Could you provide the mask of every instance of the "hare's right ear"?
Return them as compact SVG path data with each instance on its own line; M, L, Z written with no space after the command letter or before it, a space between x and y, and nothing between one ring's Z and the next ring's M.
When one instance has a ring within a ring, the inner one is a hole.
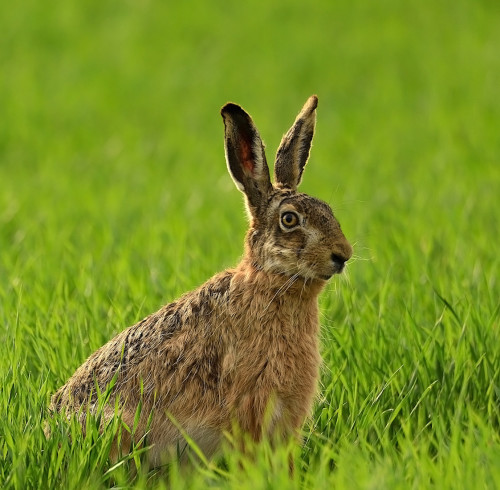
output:
M290 129L282 139L277 153L275 165L275 184L295 190L300 183L303 171L308 159L315 127L316 117L316 109L318 101L317 96L311 95L296 118L294 123Z
M259 134L250 116L239 106L229 102L221 110L225 128L225 152L228 169L238 189L246 194L250 211L256 218L267 205L267 197L272 187L263 144Z

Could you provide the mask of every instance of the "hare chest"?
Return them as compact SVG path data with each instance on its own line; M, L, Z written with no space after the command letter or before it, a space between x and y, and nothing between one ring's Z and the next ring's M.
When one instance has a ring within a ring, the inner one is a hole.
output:
M248 424L271 432L276 426L285 433L290 433L300 428L305 419L309 415L316 390L319 370L320 359L316 327L309 332L305 332L292 323L283 325L282 320L277 321L266 330L261 330L258 335L241 343L237 357L237 374L233 388L236 392L233 398L240 401L240 415L256 418Z
M300 425L308 414L310 410L316 390L319 373L320 358L317 335L313 335L302 333L302 335L285 335L272 339L265 368L262 373L262 381L268 386L271 393L275 393L276 399L274 414L275 419L290 418Z

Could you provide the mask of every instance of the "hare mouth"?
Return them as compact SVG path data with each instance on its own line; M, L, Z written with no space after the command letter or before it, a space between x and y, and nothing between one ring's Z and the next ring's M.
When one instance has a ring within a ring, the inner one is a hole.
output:
M345 267L345 263L335 263L335 270L334 274L340 274L344 271Z
M338 270L338 271L333 272L330 274L325 274L320 276L320 278L327 281L331 279L334 275L343 273L342 272L342 270Z
M345 263L335 263L332 272L326 274L322 274L321 273L320 278L324 280L329 280L336 274L340 274L344 271L345 267Z

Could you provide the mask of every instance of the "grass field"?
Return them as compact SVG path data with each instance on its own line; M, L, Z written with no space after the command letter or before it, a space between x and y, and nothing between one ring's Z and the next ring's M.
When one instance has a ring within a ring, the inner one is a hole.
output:
M493 1L317 1L305 7L303 2L161 2L152 0L57 2L28 1L0 6L0 487L5 488L317 488L353 489L378 488L500 488L500 55L500 3ZM75 426L57 432L48 442L42 433L49 397L91 353L119 331L239 260L245 228L242 200L225 169L220 107L230 99L250 111L267 145L269 160L305 99L314 92L319 96L317 133L301 190L330 202L347 236L355 246L356 260L350 264L345 278L334 278L321 297L323 365L320 394L310 421L304 428L304 446L294 448L297 472L289 479L285 452L263 446L256 461L242 468L234 454L181 474L175 469L128 475L126 462L115 467L106 460L112 427L101 437L82 438Z

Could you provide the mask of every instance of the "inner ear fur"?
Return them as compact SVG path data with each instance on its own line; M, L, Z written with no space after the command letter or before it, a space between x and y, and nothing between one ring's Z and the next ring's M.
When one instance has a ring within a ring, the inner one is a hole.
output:
M312 140L314 133L316 118L316 108L318 103L318 99L316 95L312 95L308 99L289 130L283 137L277 152L274 174L275 174L275 183L280 186L289 188L295 190L301 182L303 171L309 157Z

